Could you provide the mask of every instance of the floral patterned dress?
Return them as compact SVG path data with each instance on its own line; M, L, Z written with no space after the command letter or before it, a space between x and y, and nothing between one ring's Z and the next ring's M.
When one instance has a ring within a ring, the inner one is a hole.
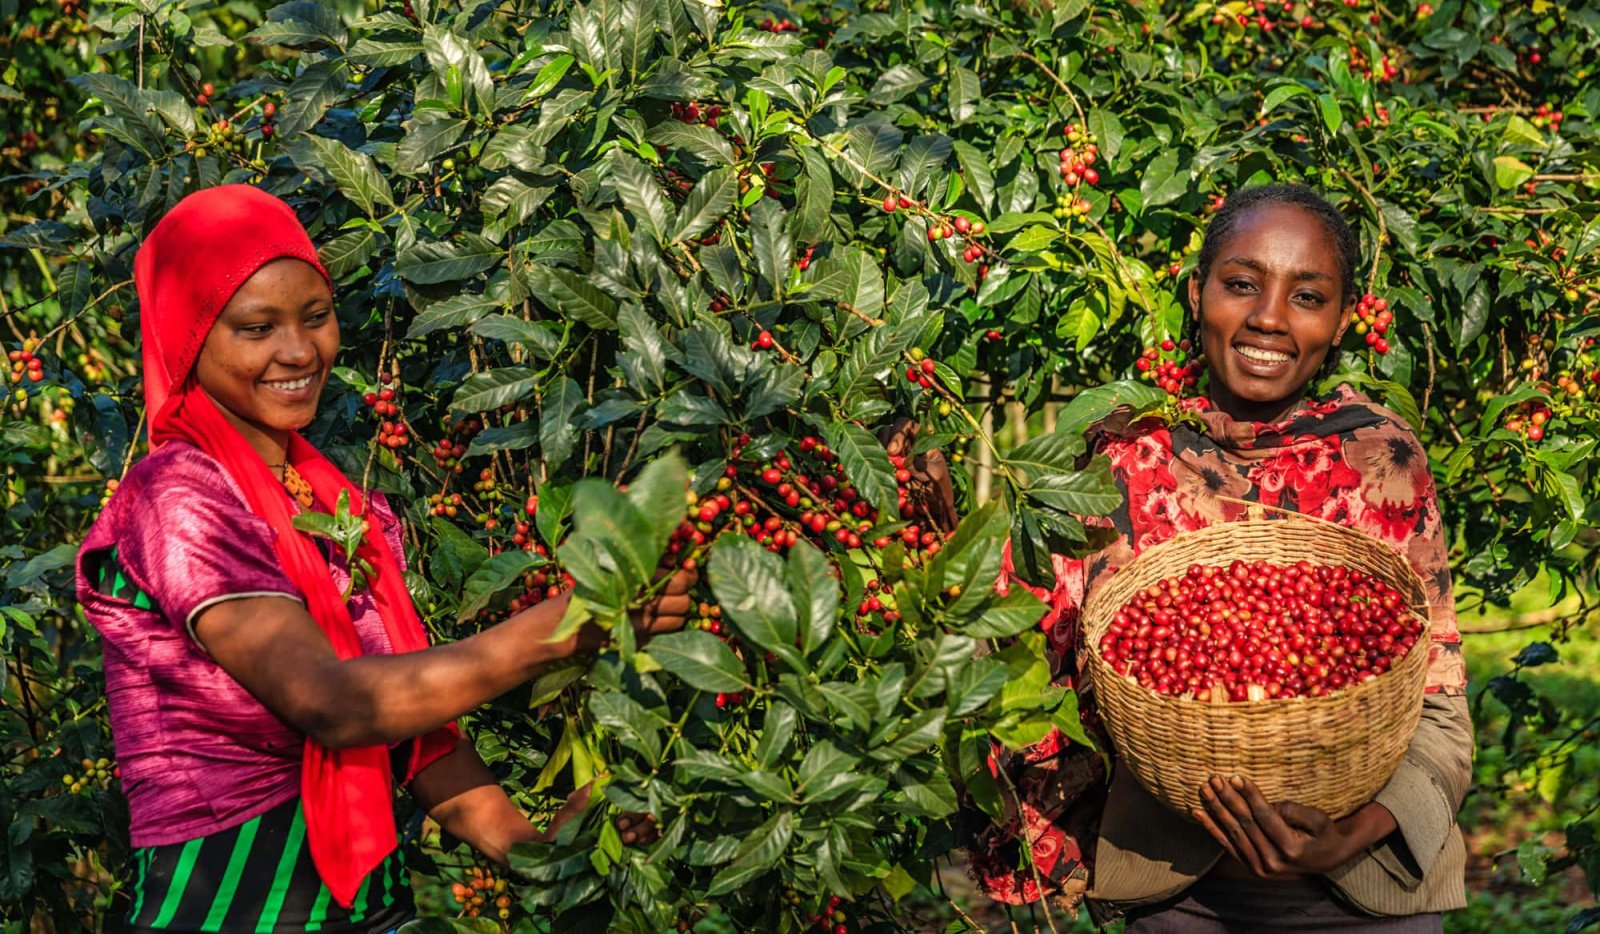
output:
M1091 431L1091 450L1108 458L1125 502L1108 519L1090 520L1115 537L1108 546L1084 559L1055 558L1056 584L1049 591L1016 580L1008 552L999 586L1027 585L1051 607L1043 620L1058 684L1079 687L1086 728L1104 741L1088 686L1080 687L1079 612L1088 594L1145 549L1181 533L1219 522L1243 520L1253 502L1340 523L1391 544L1410 561L1424 584L1433 611L1427 692L1464 694L1465 679L1441 518L1426 454L1401 418L1344 385L1328 396L1307 401L1279 423L1238 422L1199 399L1184 403L1190 418L1173 425L1151 418L1129 424L1127 416L1113 415ZM996 751L991 767L1006 770L1018 794L1007 799L1006 821L981 833L970 851L972 873L988 896L1015 905L1055 896L1075 907L1090 883L1096 839L1107 796L1107 773L1100 755L1054 731L1039 743L1015 754ZM1025 840L1032 851L1032 868L1020 850Z

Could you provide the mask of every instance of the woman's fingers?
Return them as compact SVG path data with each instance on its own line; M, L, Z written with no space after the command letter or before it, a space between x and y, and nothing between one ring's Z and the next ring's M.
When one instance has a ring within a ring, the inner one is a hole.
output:
M1202 798L1211 816L1232 844L1241 862L1258 875L1265 876L1269 873L1252 832L1254 828L1248 809L1223 779L1214 776L1202 789ZM1244 818L1239 817L1242 810Z
M647 845L655 841L658 835L654 815L630 813L617 817L616 825L622 842L627 845Z
M1228 835L1210 815L1206 808L1196 808L1191 810L1191 816L1206 829L1235 861L1245 864L1244 860Z
M1301 835L1285 821L1279 810L1271 805L1253 782L1236 776L1232 781L1232 786L1243 798L1255 823L1279 853L1287 854L1295 848Z

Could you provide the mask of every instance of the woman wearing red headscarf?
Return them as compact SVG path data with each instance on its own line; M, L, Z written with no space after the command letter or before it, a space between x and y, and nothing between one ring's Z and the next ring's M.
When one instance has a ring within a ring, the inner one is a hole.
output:
M538 836L451 721L534 675L544 664L597 647L603 635L592 629L552 642L566 599L549 600L471 638L431 649L404 583L399 524L382 495L359 490L297 432L312 421L340 344L330 282L305 231L285 202L246 185L212 188L186 197L152 231L136 258L151 453L131 469L80 549L77 585L80 602L102 635L113 735L129 806L136 865L129 928L136 931L388 931L411 916L410 893L397 845L392 792L399 781L444 828L500 862L514 842ZM351 568L292 525L302 510L332 511L342 493L371 521L358 555L371 569L366 586L345 599ZM648 632L679 628L688 609L692 573L680 573L639 621ZM646 824L624 828L627 841L652 832Z

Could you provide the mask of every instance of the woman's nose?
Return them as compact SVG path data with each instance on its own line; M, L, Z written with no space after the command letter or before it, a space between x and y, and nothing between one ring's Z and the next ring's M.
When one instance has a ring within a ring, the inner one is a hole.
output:
M1288 291L1268 287L1260 292L1246 323L1253 328L1265 332L1275 333L1284 331L1288 312Z
M279 346L277 355L281 363L297 366L303 366L314 361L317 352L315 343L310 333L305 328L288 328L283 331L284 339Z

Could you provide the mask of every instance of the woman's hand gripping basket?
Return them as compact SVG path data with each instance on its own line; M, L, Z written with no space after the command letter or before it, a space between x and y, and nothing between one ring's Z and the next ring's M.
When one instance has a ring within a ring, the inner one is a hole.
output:
M1179 535L1143 552L1090 596L1083 617L1089 673L1099 710L1121 761L1154 796L1184 816L1202 806L1198 788L1213 775L1246 777L1255 782L1269 801L1293 801L1342 817L1372 799L1399 766L1420 717L1429 645L1427 600L1420 580L1405 558L1378 540L1334 523L1295 516L1222 523ZM1358 596L1349 614L1350 571L1371 579L1367 586L1403 603L1389 615L1389 639L1378 633L1358 655L1389 656L1374 675L1369 663L1356 677L1325 680L1329 654L1343 660L1350 635L1334 636L1318 630L1331 616L1359 629L1367 598ZM1216 578L1251 589L1251 575L1302 577L1313 567L1312 597L1288 586L1274 602L1258 593L1250 605L1220 606L1179 619L1170 604L1182 577L1203 582ZM1226 662L1207 670L1229 669L1230 685L1216 679L1214 689L1186 683L1172 661L1232 649L1204 639L1218 626L1227 641L1277 658L1266 665L1282 674L1285 657L1296 662L1292 693L1273 675L1235 675ZM1302 651L1271 641L1275 625L1300 636ZM1395 645L1393 632L1404 629L1415 644ZM1164 693L1152 684L1151 671L1167 674ZM1345 580L1346 606L1339 606L1340 584L1321 579ZM1305 611L1308 601L1331 609ZM1241 683L1253 678L1281 683ZM1179 630L1190 638L1184 650ZM1133 677L1142 668L1145 685Z

